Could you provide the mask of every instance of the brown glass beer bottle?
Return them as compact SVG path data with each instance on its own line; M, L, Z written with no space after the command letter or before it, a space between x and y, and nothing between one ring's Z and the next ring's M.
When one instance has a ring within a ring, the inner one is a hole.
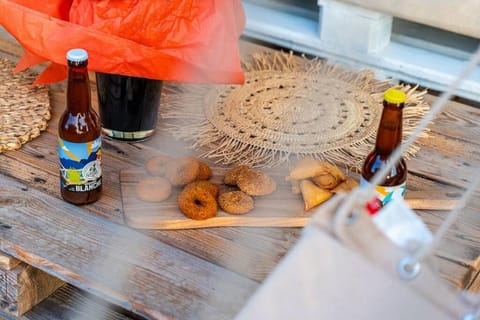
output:
M381 119L377 133L376 141L374 150L367 156L362 169L361 185L365 186L371 180L375 173L385 166L394 150L402 143L402 114L406 98L405 92L395 89L389 89L384 93L383 108ZM374 187L378 198L384 205L393 198L404 196L406 189L407 165L402 157L399 162L395 164L380 185Z
M101 140L101 129L98 116L91 106L90 85L87 67L88 63L88 53L82 49L73 49L67 52L68 77L66 109L60 119L58 129L58 151L60 163L60 188L63 199L74 204L84 204L94 202L100 198L102 187L102 180L101 159L102 155Z

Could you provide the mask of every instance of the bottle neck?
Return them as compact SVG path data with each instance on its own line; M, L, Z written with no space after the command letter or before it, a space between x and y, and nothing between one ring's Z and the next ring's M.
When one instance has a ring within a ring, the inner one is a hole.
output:
M88 70L85 63L85 65L75 66L70 65L68 69L67 101L67 108L68 112L75 114L88 112L91 107L90 86L89 78L88 74Z
M378 154L389 155L401 144L402 140L402 111L404 107L404 103L397 104L391 103L384 101L384 106L379 127L378 129L376 143L375 148Z

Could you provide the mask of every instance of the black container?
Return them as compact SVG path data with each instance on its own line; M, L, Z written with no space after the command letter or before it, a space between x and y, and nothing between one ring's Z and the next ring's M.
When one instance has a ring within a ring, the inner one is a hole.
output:
M126 76L102 73L96 73L97 88L100 118L103 134L108 137L119 140L128 141L142 141L147 139L152 136L156 128L158 111L160 102L162 84L162 80L157 80Z

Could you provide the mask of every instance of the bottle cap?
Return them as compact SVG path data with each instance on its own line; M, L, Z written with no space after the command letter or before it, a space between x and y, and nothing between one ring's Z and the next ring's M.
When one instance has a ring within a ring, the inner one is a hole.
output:
M398 104L403 103L404 103L406 99L406 95L403 91L396 89L388 89L384 94L384 100L390 103Z
M87 61L88 59L88 54L86 50L76 48L78 49L72 49L68 51L66 56L67 60L73 62L77 63Z

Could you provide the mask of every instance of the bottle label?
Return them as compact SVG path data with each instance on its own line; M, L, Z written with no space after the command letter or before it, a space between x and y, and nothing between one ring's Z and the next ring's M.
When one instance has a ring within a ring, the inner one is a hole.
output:
M391 200L397 198L404 198L404 197L406 190L406 182L402 183L402 184L394 186L376 186L375 189L377 196L377 198L381 201L382 205L382 207ZM365 187L370 185L370 183L362 177L361 178L360 183L360 187Z
M92 141L83 143L74 143L58 138L58 151L60 162L60 175L61 187L72 192L88 192L99 188L102 184L101 158L102 154L101 141L101 136Z

